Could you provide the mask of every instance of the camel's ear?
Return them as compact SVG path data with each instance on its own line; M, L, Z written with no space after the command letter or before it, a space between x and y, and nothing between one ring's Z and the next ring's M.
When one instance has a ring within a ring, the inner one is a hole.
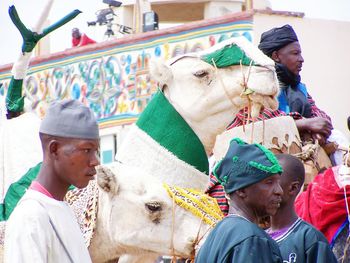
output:
M154 61L151 61L150 66L150 73L153 78L159 83L159 87L163 90L163 89L165 86L169 86L173 79L172 71L171 70L170 66L167 65L164 60L158 59Z
M110 194L115 195L118 193L118 189L119 187L116 176L115 175L110 168L109 168L105 166L99 166L96 168L97 172L97 183L102 190Z

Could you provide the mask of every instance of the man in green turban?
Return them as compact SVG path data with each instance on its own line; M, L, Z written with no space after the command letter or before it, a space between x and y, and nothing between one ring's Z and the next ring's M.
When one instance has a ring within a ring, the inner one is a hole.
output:
M252 262L257 263L267 263L282 262L282 260L278 246L265 231L258 227L258 223L261 218L274 215L279 207L282 199L283 190L280 185L280 176L282 169L274 154L259 144L248 144L237 138L231 141L230 146L226 155L218 164L214 169L214 174L223 186L230 205L229 215L216 225L200 249L195 262L198 263Z

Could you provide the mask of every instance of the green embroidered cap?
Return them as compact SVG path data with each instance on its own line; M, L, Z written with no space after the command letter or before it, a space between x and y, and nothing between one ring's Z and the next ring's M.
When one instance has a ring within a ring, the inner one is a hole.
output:
M212 52L201 56L201 59L206 62L218 68L228 67L229 66L236 65L240 65L240 63L247 66L252 65L256 65L256 63L249 57L246 54L237 44L232 43Z
M273 175L282 173L283 170L274 154L262 145L254 143L255 144L248 144L238 138L234 138L231 142L228 150L225 156L216 166L213 172L217 179L223 186L226 193L229 194L235 191L256 183L263 180L268 177Z
M222 68L241 64L244 66L253 66L274 67L274 61L267 56L247 39L241 35L236 37L232 37L217 44L208 49L202 51L197 54L197 57L217 68Z

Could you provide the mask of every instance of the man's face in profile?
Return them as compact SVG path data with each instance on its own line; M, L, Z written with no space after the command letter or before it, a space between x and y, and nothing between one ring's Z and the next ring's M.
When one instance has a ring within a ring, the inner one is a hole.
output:
M301 53L301 48L299 42L293 42L282 48L276 52L277 58L277 62L278 62L286 66L290 72L291 71L295 76L299 75L300 71L301 71L304 60Z
M282 199L283 191L280 185L281 176L278 174L270 176L261 181L249 186L244 189L247 195L246 201L253 210L258 217L271 216L276 214L277 210L280 206Z

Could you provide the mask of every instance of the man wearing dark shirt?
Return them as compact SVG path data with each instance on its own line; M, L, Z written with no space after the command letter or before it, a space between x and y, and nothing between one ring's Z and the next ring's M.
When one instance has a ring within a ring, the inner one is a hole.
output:
M230 207L229 215L217 224L208 236L202 247L200 249L195 261L197 263L238 263L242 262L249 263L267 263L282 262L281 256L277 245L257 224L262 217L275 214L279 206L283 192L279 184L282 169L273 153L268 150L264 147L258 144L248 144L237 138L231 141L229 149L225 157L218 164L214 169L214 174L224 187L225 192L229 199Z
M297 158L288 154L277 154L276 156L283 169L283 172L281 176L281 185L283 192L281 205L276 214L271 217L271 226L267 231L274 240L278 243L281 254L283 258L283 262L294 263L336 263L337 261L331 249L327 240L323 234L311 225L297 216L294 205L295 200L303 185L305 176L305 171L302 162Z

